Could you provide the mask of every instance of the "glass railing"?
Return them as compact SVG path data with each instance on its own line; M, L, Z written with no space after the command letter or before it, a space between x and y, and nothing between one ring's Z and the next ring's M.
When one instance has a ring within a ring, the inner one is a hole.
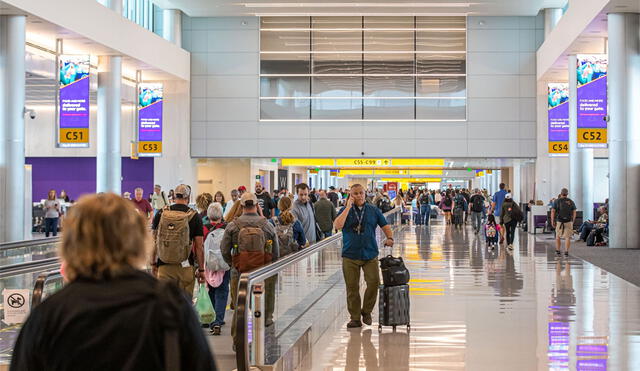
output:
M240 276L236 309L236 324L237 334L235 342L237 366L239 371L249 370L251 366L274 366L285 358L289 359L293 349L302 343L312 344L323 331L320 327L327 328L344 307L344 283L342 275L342 261L341 257L342 235L338 233L305 249L266 266ZM400 209L396 208L384 215L394 231L400 227ZM384 237L378 227L378 240ZM316 331L309 331L313 326Z

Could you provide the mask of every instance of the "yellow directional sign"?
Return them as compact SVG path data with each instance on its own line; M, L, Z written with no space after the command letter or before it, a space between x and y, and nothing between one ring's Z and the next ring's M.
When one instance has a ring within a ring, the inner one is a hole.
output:
M61 128L59 136L60 143L89 143L89 128Z
M548 152L551 153L556 154L569 153L569 143L566 141L557 141L555 142L549 142L548 145Z
M335 165L339 167L355 167L359 166L364 167L387 166L391 166L391 159L335 159Z
M578 143L591 144L607 144L607 128L588 128L582 129L578 129Z

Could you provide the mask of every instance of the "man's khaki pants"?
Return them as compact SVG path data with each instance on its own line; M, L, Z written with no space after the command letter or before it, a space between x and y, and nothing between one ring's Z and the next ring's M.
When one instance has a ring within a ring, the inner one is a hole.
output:
M351 319L361 321L361 314L371 314L376 303L378 292L378 287L380 283L378 263L378 259L376 258L366 261L343 258L343 274L346 286L347 298L347 304ZM364 295L364 301L361 300L360 291L360 272L361 268L364 273L364 278L367 286Z
M171 281L175 283L181 288L186 291L190 298L193 294L195 281L195 270L194 266L184 267L180 264L166 264L158 266L158 279L162 280Z

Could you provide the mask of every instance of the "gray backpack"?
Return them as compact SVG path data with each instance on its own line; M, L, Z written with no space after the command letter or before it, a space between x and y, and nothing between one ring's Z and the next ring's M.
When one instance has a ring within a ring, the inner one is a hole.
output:
M282 224L277 218L274 218L274 222L279 245L279 257L282 258L282 257L297 251L299 246L295 240L293 231L293 227L295 222L287 225Z

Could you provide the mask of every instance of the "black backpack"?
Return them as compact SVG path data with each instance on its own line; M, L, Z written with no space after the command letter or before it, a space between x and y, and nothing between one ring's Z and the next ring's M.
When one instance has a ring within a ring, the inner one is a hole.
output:
M522 221L524 217L522 211L514 201L511 211L511 219L518 223Z
M404 285L408 283L410 279L410 274L403 261L402 257L393 257L391 254L385 257L380 259L380 265L382 273L384 286L388 287L393 286Z
M482 197L478 195L474 197L473 202L473 211L477 212L481 212L482 211L484 206L484 202L483 197Z
M444 205L446 206L450 206L452 205L452 201L450 197L446 196L445 200L444 201Z
M568 198L559 198L557 201L557 205L556 209L557 213L557 221L563 223L571 222L573 218L573 201Z
M379 208L384 214L392 209L390 200L388 198L384 197L379 201Z
M429 203L429 199L428 195L424 194L423 194L419 200L420 204L423 205L428 205Z

